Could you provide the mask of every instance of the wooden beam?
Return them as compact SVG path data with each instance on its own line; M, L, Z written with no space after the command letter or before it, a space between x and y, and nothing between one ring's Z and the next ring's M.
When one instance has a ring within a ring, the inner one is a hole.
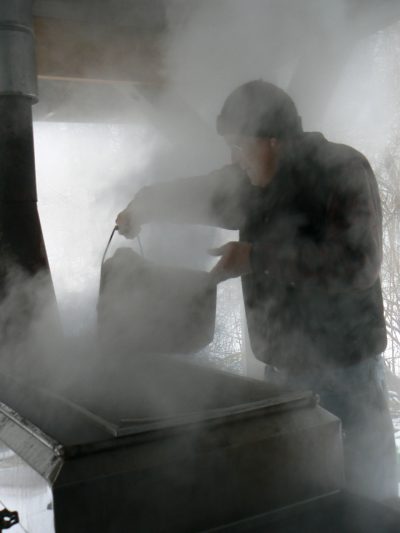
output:
M36 40L37 67L39 76L51 78L114 81L128 81L138 83L162 84L162 56L161 52L163 36L162 32L153 32L136 30L126 27L108 26L55 19L36 17L34 21L34 28Z

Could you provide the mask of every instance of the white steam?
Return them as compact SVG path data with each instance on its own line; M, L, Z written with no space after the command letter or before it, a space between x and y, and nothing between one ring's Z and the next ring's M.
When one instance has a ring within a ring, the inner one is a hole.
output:
M93 325L98 288L101 256L109 235L113 227L116 214L126 202L126 198L134 194L146 178L146 171L158 140L157 135L149 124L135 124L131 126L118 126L95 124L65 124L40 122L35 124L35 143L39 204L39 209L50 266L63 322L68 333Z
M389 50L382 36L363 38L355 49L354 44L364 35L384 26L384 9L359 11L353 25L349 23L349 2L252 1L226 0L195 2L171 0L169 4L170 32L165 42L164 56L167 87L157 100L147 101L144 90L123 88L123 101L133 124L91 124L39 122L35 124L35 139L39 208L48 255L65 331L74 334L92 327L95 322L101 256L116 216L142 185L184 176L206 173L228 161L229 152L215 130L215 119L227 94L236 86L251 79L262 78L277 83L289 91L297 103L306 128L321 129L336 140L348 142L373 156L373 142L385 147L385 134L396 106L395 95L387 75ZM158 262L205 269L212 264L206 253L207 248L233 238L213 229L181 227L155 224L144 229L142 239L146 255ZM66 119L76 120L81 102L71 95L61 114ZM96 88L84 105L96 100ZM121 238L117 237L116 246L128 244Z

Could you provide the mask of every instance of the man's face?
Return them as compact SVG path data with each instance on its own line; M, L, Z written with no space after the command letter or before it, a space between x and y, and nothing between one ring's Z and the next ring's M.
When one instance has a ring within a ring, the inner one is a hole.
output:
M279 146L277 140L272 138L263 138L245 137L233 135L226 135L225 139L231 151L231 160L233 164L238 164L242 170L246 173L252 185L263 187L267 186L273 177L277 169L279 150Z

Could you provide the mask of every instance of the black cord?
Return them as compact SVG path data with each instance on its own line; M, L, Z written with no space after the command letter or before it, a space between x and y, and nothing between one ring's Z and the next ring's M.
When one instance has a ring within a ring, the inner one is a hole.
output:
M137 238L138 242L141 255L142 255L143 258L144 256L143 249L141 241L139 234L138 233Z

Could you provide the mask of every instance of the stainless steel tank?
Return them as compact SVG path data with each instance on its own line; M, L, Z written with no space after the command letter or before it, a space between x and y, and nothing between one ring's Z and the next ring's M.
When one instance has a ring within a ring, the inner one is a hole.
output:
M43 389L0 374L1 405L0 410L0 501L10 509L19 511L21 525L30 533L75 533L136 531L186 533L203 531L338 491L343 484L342 447L339 420L318 406L315 396L309 392L283 391L260 382L192 364L174 357L119 355L109 353L109 363L81 371L79 381L62 393L49 386Z

